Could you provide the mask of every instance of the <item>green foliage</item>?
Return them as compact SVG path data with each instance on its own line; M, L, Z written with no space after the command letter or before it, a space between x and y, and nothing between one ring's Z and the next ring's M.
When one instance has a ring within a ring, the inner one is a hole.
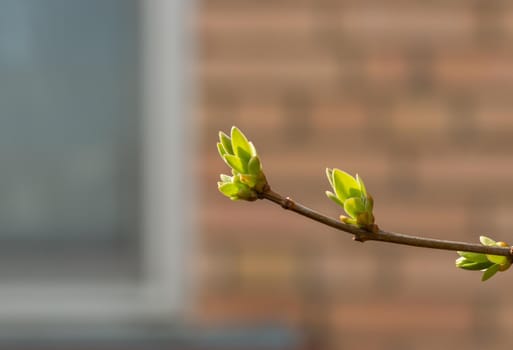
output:
M327 178L334 192L326 191L327 197L343 208L350 217L340 216L341 221L366 229L373 231L378 227L374 224L373 205L373 198L368 194L362 179L356 174L356 178L341 170L328 168L326 171Z
M480 254L481 253L461 252L457 252L460 256L456 261L456 266L462 269L483 271L482 281L486 281L492 277L498 272L507 270L511 266L511 261L508 257L504 256ZM497 242L490 238L485 236L480 236L480 243L486 246L497 247L509 247L505 242Z
M252 201L257 199L259 194L268 186L265 176L262 170L261 162L257 154L255 147L237 127L232 126L230 136L222 132L219 132L219 141L217 144L218 151L221 157L232 170L232 176L222 174L218 183L218 188L221 193L233 200L245 200Z

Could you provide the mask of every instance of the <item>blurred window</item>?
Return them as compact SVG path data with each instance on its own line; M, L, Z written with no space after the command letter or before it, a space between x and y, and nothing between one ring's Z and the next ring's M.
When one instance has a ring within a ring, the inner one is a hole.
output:
M117 260L118 272L136 276L138 217L139 130L138 77L139 69L137 3L133 0L0 0L0 249L4 258L8 255L25 255L23 263L0 264L1 277L24 278L47 263L53 266L45 274L57 273L54 262L61 258L72 264L82 258L94 255L101 260ZM74 276L79 277L87 272L75 265ZM103 264L108 269L94 271L94 275L109 272L113 265ZM49 259L46 254L51 252L53 257Z
M31 321L37 318L54 321L58 318L83 317L107 320L162 314L166 317L182 307L184 238L186 205L182 193L184 133L183 62L183 20L187 1L87 0L0 0L0 308L5 316L16 314L16 319Z

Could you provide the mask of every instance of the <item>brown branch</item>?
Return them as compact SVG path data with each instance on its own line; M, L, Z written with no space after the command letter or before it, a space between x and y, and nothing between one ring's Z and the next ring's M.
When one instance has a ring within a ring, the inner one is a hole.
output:
M269 200L281 206L285 209L289 210L331 227L354 235L353 239L360 242L371 241L378 241L420 247L435 249L472 252L504 256L513 257L513 248L484 246L480 244L434 239L415 236L381 230L376 232L372 232L350 225L324 215L301 204L292 200L288 197L284 197L270 189L266 189L260 194L260 198Z

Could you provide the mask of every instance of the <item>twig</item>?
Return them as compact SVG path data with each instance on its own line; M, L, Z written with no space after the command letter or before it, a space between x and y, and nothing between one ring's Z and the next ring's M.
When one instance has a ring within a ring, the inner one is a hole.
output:
M380 229L375 232L371 232L342 222L324 215L301 204L292 200L288 197L284 197L268 188L259 194L260 198L269 200L281 206L285 209L290 210L304 216L334 228L354 235L353 239L360 242L371 241L379 241L404 245L445 250L471 252L513 257L513 248L501 247L494 247L471 243L434 239L421 237L386 231Z

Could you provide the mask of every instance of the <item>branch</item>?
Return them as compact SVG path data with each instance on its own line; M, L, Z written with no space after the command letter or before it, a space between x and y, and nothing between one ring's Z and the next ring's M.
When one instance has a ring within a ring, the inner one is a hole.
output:
M290 210L296 213L331 227L354 235L353 239L360 242L371 241L378 241L398 244L419 247L444 250L471 252L502 256L513 257L513 247L495 247L478 244L454 241L427 238L380 230L376 232L371 232L342 222L327 216L309 208L295 201L288 197L284 197L268 188L258 194L260 199L266 199L279 205L286 210Z
M267 199L287 209L326 225L354 235L354 240L362 242L369 241L378 241L426 248L456 251L460 257L455 261L456 267L467 270L476 270L483 271L482 281L486 281L498 272L507 270L513 264L513 247L502 241L498 242L486 236L480 236L480 244L476 244L427 238L385 231L379 229L375 222L373 211L374 200L367 190L361 177L357 174L355 177L337 168L326 168L326 175L333 191L326 191L326 196L338 205L342 207L348 216L341 215L339 221L308 208L271 190L263 171L261 162L254 146L238 128L232 127L230 136L220 131L217 146L220 155L227 165L231 168L233 176L221 174L220 180L217 184L219 191L232 200L241 200L254 201L258 199Z

